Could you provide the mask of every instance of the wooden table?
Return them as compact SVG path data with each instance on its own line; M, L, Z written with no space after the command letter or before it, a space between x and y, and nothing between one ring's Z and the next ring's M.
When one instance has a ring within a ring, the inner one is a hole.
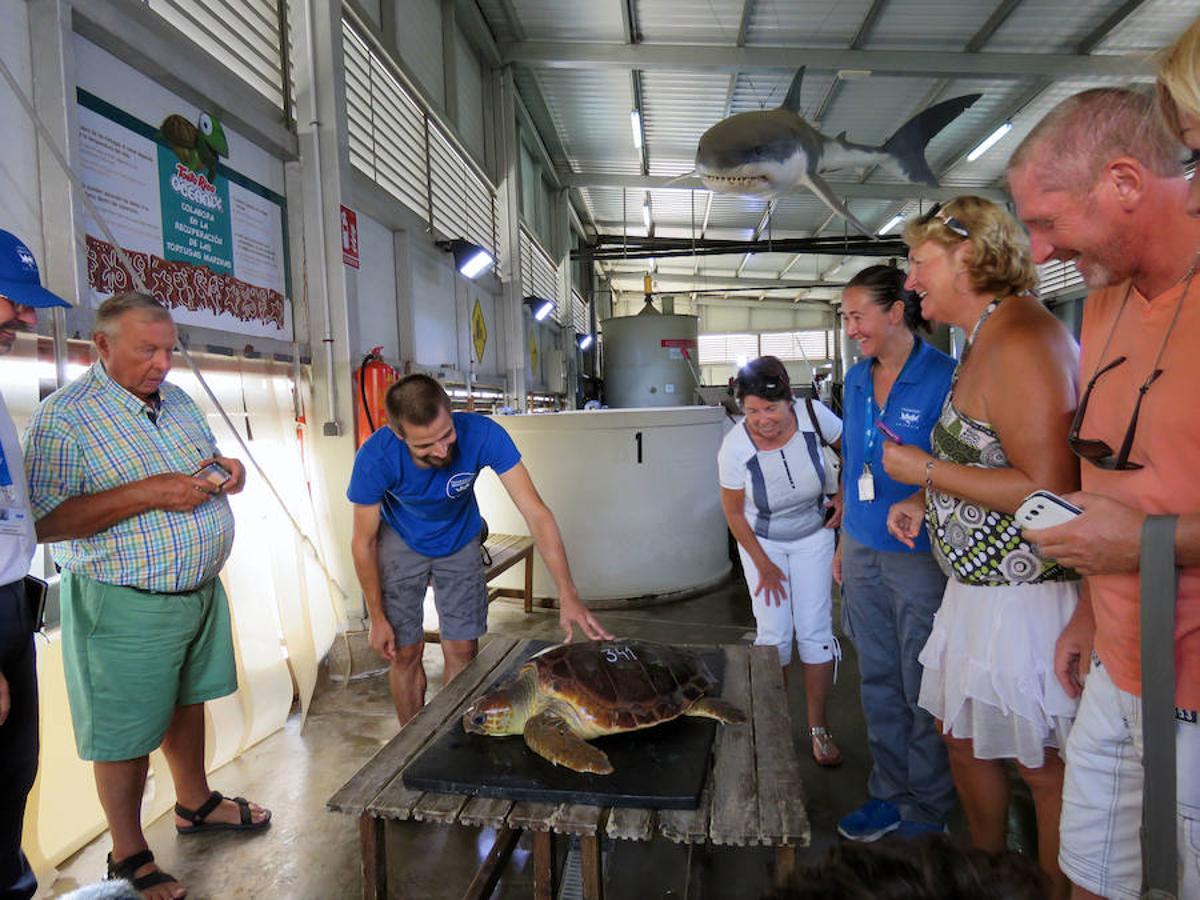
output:
M489 604L499 597L515 598L523 601L524 610L527 614L532 612L533 595L533 559L534 541L532 537L522 535L492 534L484 544L492 563L485 568L484 576L485 584L524 560L524 589L506 588L492 588L488 590L488 600ZM436 643L440 642L440 633L436 631L426 630L423 637L427 642Z
M775 881L782 882L794 871L797 849L810 843L810 828L782 677L774 647L726 646L722 696L747 711L751 721L742 727L718 727L709 777L698 810L651 810L517 801L409 790L400 778L403 768L447 727L456 727L467 704L500 672L526 652L529 642L496 636L485 645L473 663L441 692L327 802L330 809L359 817L365 898L387 898L386 822L390 820L494 827L498 832L494 847L468 889L467 898L487 898L494 887L523 829L533 832L535 897L554 897L553 835L579 835L585 899L602 898L601 838L650 841L657 833L676 843L728 846L768 846L776 848Z

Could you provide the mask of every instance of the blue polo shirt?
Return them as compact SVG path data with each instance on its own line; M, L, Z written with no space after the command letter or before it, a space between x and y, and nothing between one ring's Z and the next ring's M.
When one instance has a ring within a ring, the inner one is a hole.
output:
M917 537L915 551L911 551L887 532L886 519L891 505L912 495L916 487L893 481L882 466L882 452L885 436L874 427L880 418L906 443L930 451L930 437L949 389L956 361L917 337L910 355L892 387L882 412L875 401L872 374L873 358L864 359L851 368L845 377L842 444L843 460L844 528L858 542L875 550L903 552L930 552L931 547L924 528ZM875 499L870 502L859 501L857 486L865 464L869 464L874 479Z
M381 505L382 520L394 529L412 550L429 557L445 557L463 548L480 532L482 520L474 494L474 481L483 467L491 467L498 475L507 472L522 459L511 437L499 424L481 414L454 412L452 416L456 434L452 463L446 468L419 468L406 445L389 427L381 428L364 442L356 455L346 498L356 505Z

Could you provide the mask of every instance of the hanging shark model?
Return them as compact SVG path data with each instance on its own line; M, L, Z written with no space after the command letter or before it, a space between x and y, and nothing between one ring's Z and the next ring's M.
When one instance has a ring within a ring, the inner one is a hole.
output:
M820 174L833 170L880 165L911 181L937 187L938 183L923 154L929 141L982 95L973 94L943 101L915 115L880 147L846 141L845 132L832 139L814 129L800 114L800 96L804 67L796 73L783 104L777 109L736 114L717 123L703 134L698 145L694 174L713 192L757 196L771 200L804 186L814 193L829 207L865 235L873 236L871 231L851 213Z

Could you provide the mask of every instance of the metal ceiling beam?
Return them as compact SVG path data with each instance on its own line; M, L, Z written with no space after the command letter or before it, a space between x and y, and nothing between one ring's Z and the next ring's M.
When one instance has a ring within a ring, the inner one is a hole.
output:
M1118 26L1143 5L1146 0L1128 0L1115 10L1077 45L1076 51L1081 54L1089 54Z
M507 63L556 68L735 72L749 70L792 70L805 65L810 70L865 69L877 73L923 76L1026 78L1034 76L1083 78L1096 77L1152 78L1155 70L1152 61L1145 55L1109 55L937 52L924 51L817 49L774 47L730 47L645 43L626 45L592 42L517 41L500 44L501 59Z
M927 199L946 200L967 192L1005 203L1009 199L1005 192L994 189L958 188L950 186L935 187L909 183L868 183L832 181L828 183L834 193L843 198L893 200ZM707 192L696 179L681 180L669 176L580 173L563 175L562 180L567 186L579 188L620 188L638 190L697 190Z
M972 53L979 52L987 42L1022 2L1022 0L1004 0L997 7L985 23L975 34L965 47L965 52Z
M751 18L754 5L754 0L743 0L743 4L739 23L739 27L735 44L739 47L745 46L746 39L749 23Z

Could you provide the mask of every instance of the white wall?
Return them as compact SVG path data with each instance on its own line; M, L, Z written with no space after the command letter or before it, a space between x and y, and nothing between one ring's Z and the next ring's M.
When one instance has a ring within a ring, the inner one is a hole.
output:
M394 239L392 230L361 212L357 215L360 250L360 267L357 274L357 315L352 318L351 334L357 334L357 345L350 349L360 357L374 346L382 346L384 358L395 360L400 357Z
M460 324L464 330L468 323L461 322L456 300L455 275L450 256L440 249L414 238L410 254L415 345L412 349L412 360L421 365L431 367L451 366L458 369L460 363L458 340Z
M395 0L397 8L396 15L396 44L402 60L409 70L419 81L429 97L444 108L445 91L443 61L442 18L440 0Z
M0 153L0 227L15 234L26 243L39 260L44 260L36 142L33 127L20 103L6 83L0 86L0 120L6 123L3 153ZM28 98L32 99L31 54L27 4L22 0L0 0L0 55Z
M481 162L486 158L485 148L484 91L484 70L475 50L460 28L456 28L457 59L458 131L467 146Z

